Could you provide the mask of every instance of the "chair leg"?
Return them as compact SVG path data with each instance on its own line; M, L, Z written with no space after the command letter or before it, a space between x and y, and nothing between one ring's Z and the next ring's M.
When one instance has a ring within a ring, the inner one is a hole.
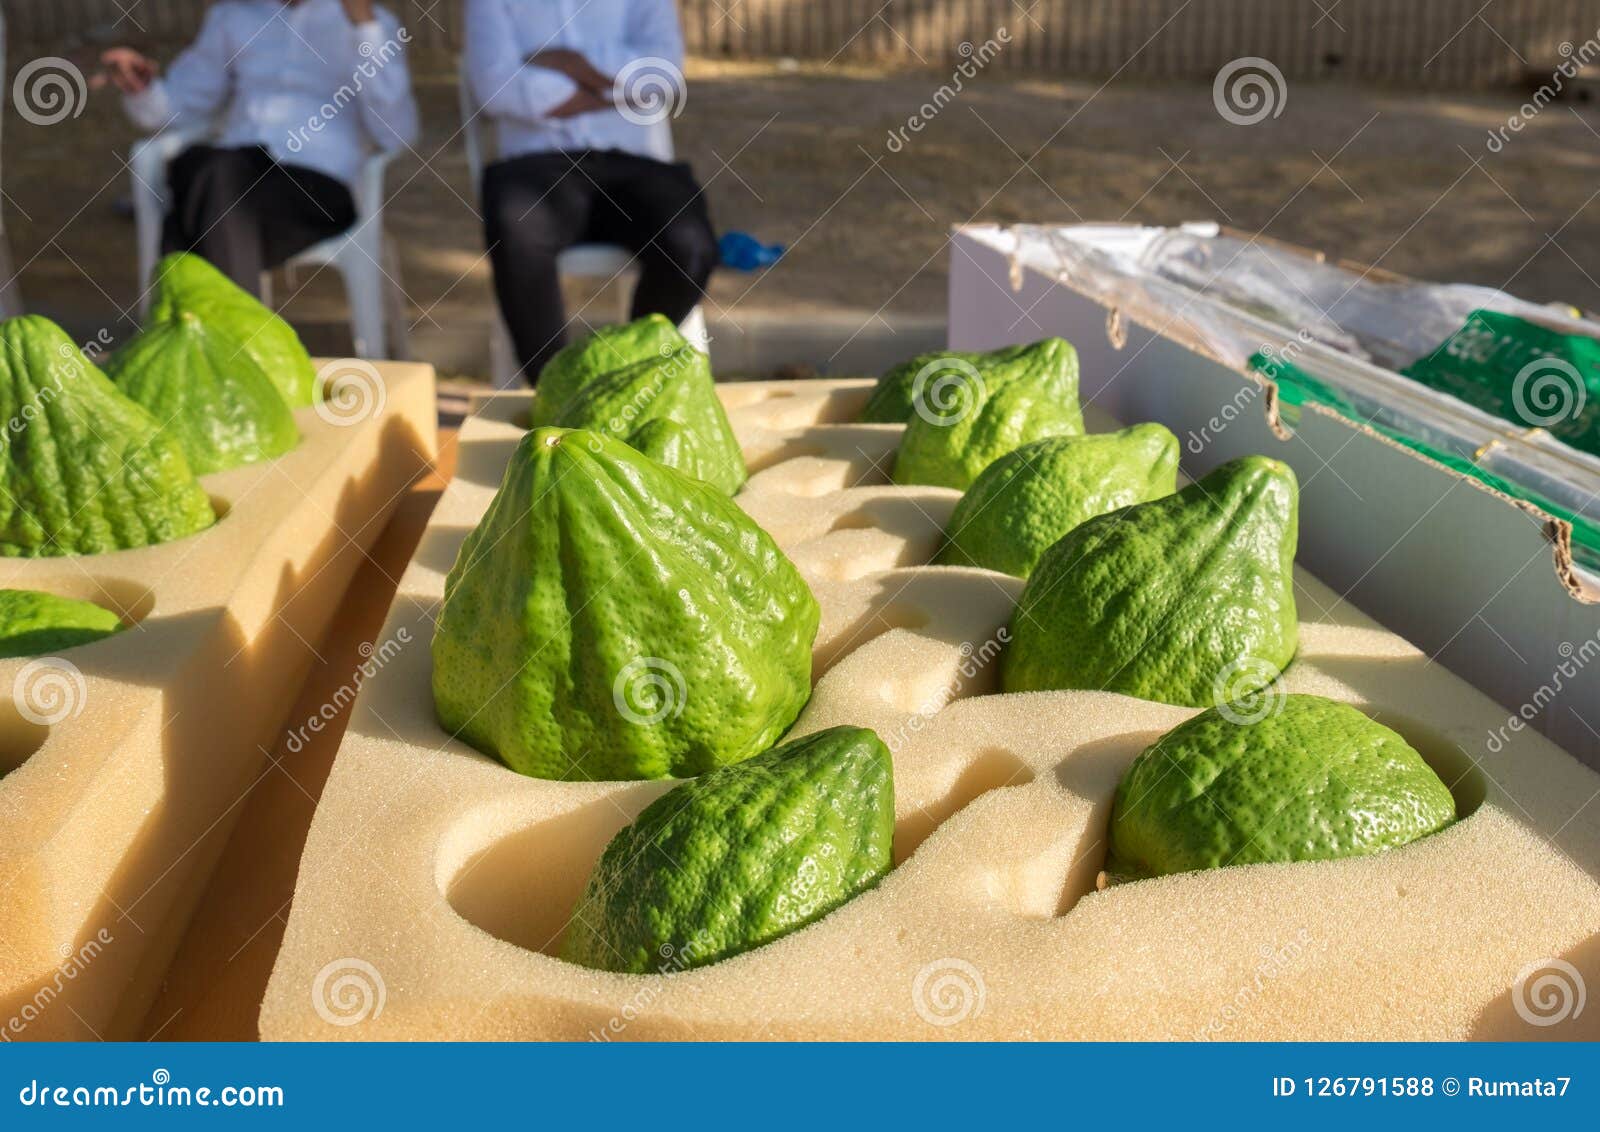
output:
M709 354L709 335L702 308L699 304L693 308L680 325L679 330L693 347L703 353Z
M375 264L356 262L353 270L346 270L343 264L338 265L344 278L351 315L351 328L354 354L359 357L376 359L384 357L386 346L383 277Z
M518 367L510 335L503 319L496 313L493 318L490 334L490 377L495 388L502 390L517 388L520 384L517 373Z

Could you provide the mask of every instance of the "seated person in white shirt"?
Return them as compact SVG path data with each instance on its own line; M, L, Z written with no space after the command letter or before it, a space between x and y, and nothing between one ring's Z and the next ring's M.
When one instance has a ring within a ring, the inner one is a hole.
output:
M155 133L168 128L205 130L212 140L186 148L167 169L171 208L164 225L163 251L196 251L251 293L260 295L260 274L320 241L346 230L357 219L351 188L369 151L407 147L417 137L418 119L403 51L405 37L393 15L368 0L221 0L207 10L197 40L174 60L163 79L155 62L131 48L114 48L101 55L106 75L123 92L125 109L136 124Z
M704 197L687 164L665 162L651 155L652 116L620 101L618 73L680 78L683 52L681 32L673 0L467 0L463 66L478 108L496 127L499 159L484 171L482 207L496 291L525 380L534 383L543 364L562 346L567 329L556 265L557 254L576 243L624 245L635 253L640 275L632 299L632 318L656 312L680 323L700 301L719 253Z

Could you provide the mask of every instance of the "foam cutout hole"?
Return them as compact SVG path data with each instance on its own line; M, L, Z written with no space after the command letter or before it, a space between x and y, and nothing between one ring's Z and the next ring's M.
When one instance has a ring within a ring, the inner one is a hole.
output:
M14 697L8 696L0 700L0 779L19 768L46 743L50 732L49 725L22 716Z

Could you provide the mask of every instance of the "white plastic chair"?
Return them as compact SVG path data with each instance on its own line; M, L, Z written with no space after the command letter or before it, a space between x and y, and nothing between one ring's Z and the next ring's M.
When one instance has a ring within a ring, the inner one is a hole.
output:
M393 153L376 151L365 159L353 189L356 219L350 229L294 255L284 267L291 272L298 267L331 266L339 272L347 291L354 355L370 358L406 358L408 351L404 299L399 283L399 254L383 230L384 175ZM168 130L135 142L129 161L136 228L141 317L148 314L151 290L150 278L159 257L163 222L168 204L167 166L184 150L207 136L205 131ZM262 273L262 294L270 306L270 274Z
M622 246L603 244L579 244L559 254L556 266L561 277L607 281L624 278L631 284L637 274L633 253ZM481 114L472 95L469 78L463 72L458 83L458 97L462 123L462 131L474 200L481 203L481 177L490 157L479 121ZM518 365L504 319L497 309L491 334L491 378L496 388L505 389L519 386ZM663 120L650 126L649 156L668 162L674 160L674 149L669 122ZM703 313L698 304L678 327L692 345L707 353L709 340ZM619 321L626 321L630 313L631 286L620 289Z

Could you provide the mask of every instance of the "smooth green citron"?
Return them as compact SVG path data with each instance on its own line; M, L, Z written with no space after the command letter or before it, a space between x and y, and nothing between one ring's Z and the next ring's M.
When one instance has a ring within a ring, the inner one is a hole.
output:
M0 589L0 659L38 656L55 653L104 638L121 631L125 626L116 614L94 603L37 591L14 589Z
M1071 390L1072 403L1076 405L1079 371L1076 350L1062 338L1048 338L1032 343L1010 346L987 352L940 351L922 354L891 368L881 376L859 418L862 423L907 424L915 414L918 403L938 395L940 382L955 371L970 371L981 375L986 383L1000 385L1018 376L1047 377L1053 382Z
M323 397L311 359L293 327L269 308L234 283L201 256L186 252L176 252L163 257L154 270L152 304L147 326L153 327L188 314L197 318L211 336L230 347L229 352L246 354L274 383L291 409L311 405Z
M247 352L241 350L230 336L217 334L193 312L187 312L153 323L110 358L105 371L124 393L150 411L164 432L177 440L195 474L202 475L280 456L297 446L300 436L291 410L280 390Z
M590 334L563 347L540 371L530 412L531 428L554 424L563 406L586 385L603 376L653 358L663 358L689 345L676 326L663 315L653 314L627 323L600 327Z
M938 486L965 491L991 463L1027 443L1050 436L1081 435L1084 430L1078 399L1076 362L1070 367L1040 365L993 368L986 373L964 362L939 370L922 369L914 381L913 409L897 451L892 478L896 484ZM1072 348L1062 341L1059 346L1070 352Z
M1456 818L1456 806L1448 788L1403 737L1352 707L1310 694L1261 701L1268 713L1260 719L1230 719L1227 707L1209 709L1169 732L1135 759L1115 793L1107 870L1114 878L1129 879L1241 864L1323 860L1375 854L1441 830Z
M1009 692L1055 689L1104 690L1181 706L1202 707L1249 696L1275 679L1297 651L1298 627L1293 589L1293 564L1297 535L1297 486L1292 470L1280 462L1255 455L1230 462L1173 495L1103 514L1078 525L1046 551L1032 572L1011 620L1011 641L1002 657L1002 688Z
M782 736L807 701L819 608L802 577L776 545L726 494L598 433L544 427L524 436L481 523L469 534L449 575L432 645L434 699L442 726L521 773L543 778L610 780L693 776L758 754Z
M1139 424L1115 433L1047 438L1023 446L988 465L964 494L947 525L945 542L934 562L939 565L976 566L1026 578L1047 548L1080 523L1111 510L1167 496L1175 490L1179 445L1172 433L1160 424Z
M55 556L100 553L170 541L204 530L216 520L209 498L192 472L177 441L162 432L149 412L125 396L54 323L39 316L23 316L0 323L0 417L7 432L0 460L0 556Z
M891 868L895 809L891 753L871 730L841 726L799 738L751 759L682 784L655 801L609 843L589 881L564 937L561 957L584 966L629 973L665 973L709 964L769 943L815 921L877 883Z
M716 391L707 356L686 345L665 356L652 356L590 381L563 406L556 419L557 426L594 431L625 442L684 473L703 480L732 495L744 484L747 474L740 447ZM667 429L662 421L678 427Z

